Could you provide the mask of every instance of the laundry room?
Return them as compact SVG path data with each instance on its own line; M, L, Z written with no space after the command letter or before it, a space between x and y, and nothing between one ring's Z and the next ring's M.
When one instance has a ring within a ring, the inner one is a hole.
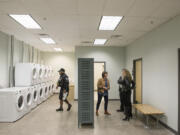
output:
M180 135L180 31L179 27L180 23L180 0L84 0L0 0L0 135L57 135L61 134L74 135L78 134L99 135L103 134L126 135L131 135L135 133L139 135Z

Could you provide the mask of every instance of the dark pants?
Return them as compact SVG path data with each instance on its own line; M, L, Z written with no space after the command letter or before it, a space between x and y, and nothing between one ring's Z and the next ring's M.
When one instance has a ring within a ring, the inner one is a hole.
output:
M128 117L132 116L132 110L131 97L131 91L130 90L125 92L124 91L123 97L124 105L125 109L124 107L125 111L125 115Z
M100 93L98 93L98 99L97 103L96 110L100 110L99 109L101 102L102 98L104 97L105 104L104 105L104 110L107 111L108 105L108 94L106 95L104 95Z
M123 94L125 93L121 91L119 91L120 101L120 110L124 111L124 105L125 107L124 102L123 96L125 96Z

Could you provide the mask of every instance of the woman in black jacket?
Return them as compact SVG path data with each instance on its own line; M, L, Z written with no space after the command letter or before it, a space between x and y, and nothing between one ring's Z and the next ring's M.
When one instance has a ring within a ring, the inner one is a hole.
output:
M134 86L134 81L133 83L132 77L130 73L127 69L123 69L122 74L122 78L121 76L119 80L118 81L118 82L121 86L122 87L121 89L123 93L122 95L122 99L121 99L123 102L124 106L125 118L122 120L127 121L129 121L130 118L132 118L132 111L131 96L131 90L132 90Z

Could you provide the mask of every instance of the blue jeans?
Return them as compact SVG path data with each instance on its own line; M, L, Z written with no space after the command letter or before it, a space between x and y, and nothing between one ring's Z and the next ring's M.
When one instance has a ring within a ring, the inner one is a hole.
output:
M104 110L107 111L108 105L108 93L104 95L104 94L98 92L98 99L97 103L96 110L100 110L99 109L101 102L101 101L104 96L104 102L105 100L104 106Z

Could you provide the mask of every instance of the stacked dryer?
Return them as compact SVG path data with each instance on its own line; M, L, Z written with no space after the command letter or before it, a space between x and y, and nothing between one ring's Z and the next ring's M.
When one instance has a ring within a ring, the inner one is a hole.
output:
M53 70L51 66L47 66L38 64L28 63L18 63L15 67L15 86L18 87L22 87L26 86L27 87L31 87L34 96L38 96L37 97L38 98L33 100L35 101L32 103L32 108L35 108L35 106L41 103L46 100L51 96L53 92L52 91L52 87L49 86L52 85L53 75ZM37 95L36 94L37 91Z

